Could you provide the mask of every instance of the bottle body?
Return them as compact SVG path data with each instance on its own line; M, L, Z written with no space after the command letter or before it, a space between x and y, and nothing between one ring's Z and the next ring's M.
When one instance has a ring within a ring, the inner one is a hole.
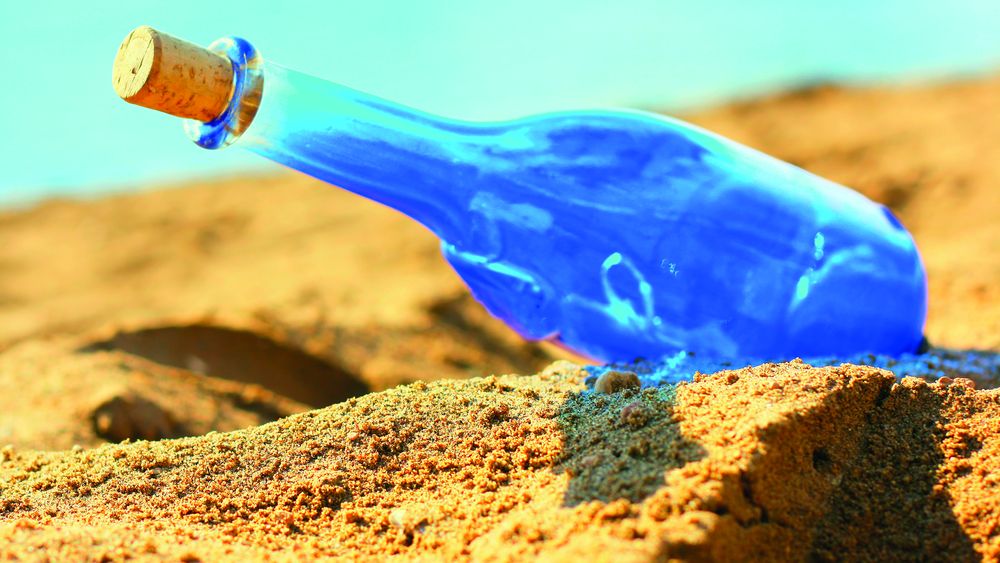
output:
M606 361L653 358L685 350L718 357L772 359L865 352L896 354L915 351L921 340L926 307L925 274L912 239L887 209L848 189L683 122L646 113L626 111L567 112L498 123L475 124L435 117L274 65L265 66L263 101L240 144L273 160L398 209L422 223L441 238L444 255L486 309L529 339L550 339L587 356Z
M467 207L468 228L463 237L444 243L445 256L488 308L530 338L548 338L604 361L654 358L682 350L718 357L777 359L868 352L895 354L915 351L921 340L926 308L925 274L913 240L887 209L848 189L684 123L652 115L627 112L583 112L548 116L509 123L503 133L486 141L489 147Z

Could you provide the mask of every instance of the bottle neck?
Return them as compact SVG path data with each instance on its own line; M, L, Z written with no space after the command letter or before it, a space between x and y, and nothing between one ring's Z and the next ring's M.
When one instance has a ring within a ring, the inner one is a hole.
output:
M479 139L488 131L486 127L432 116L346 87L265 62L263 93L258 110L250 126L238 140L239 145L279 163L386 205L404 213L423 224L446 240L460 228L463 213L467 206L468 180L474 172L472 164L481 155Z

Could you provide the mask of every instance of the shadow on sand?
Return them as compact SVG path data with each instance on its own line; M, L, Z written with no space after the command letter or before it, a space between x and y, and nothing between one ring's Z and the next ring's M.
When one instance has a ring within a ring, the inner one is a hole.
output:
M86 346L80 351L120 350L158 363L224 379L260 385L280 395L313 407L322 407L367 393L369 388L358 376L342 368L296 348L253 332L205 324L159 326L120 332L109 339Z
M819 404L790 416L788 405L775 405L784 412L765 424L754 421L761 413L732 412L724 416L744 419L728 425L744 435L723 442L726 449L753 442L752 449L735 458L714 459L699 439L686 435L676 413L689 397L684 387L628 390L608 396L587 391L570 397L558 414L565 445L558 469L571 475L563 505L571 507L591 501L661 502L649 498L664 486L669 471L686 466L679 483L690 474L708 474L719 486L694 493L694 506L671 507L674 514L690 510L713 511L718 517L698 544L663 542L662 557L698 560L845 560L979 560L971 541L954 517L948 493L938 485L937 471L944 461L941 446L944 420L942 400L926 386L905 387L885 378L866 382L867 388L829 392ZM649 503L639 511L651 511Z
M563 503L569 507L595 500L607 502L622 498L638 503L662 487L665 472L702 458L706 452L699 444L684 437L673 415L676 392L671 386L657 389L629 390L610 395L588 392L574 395L564 404L559 416L565 438L561 469L572 475Z

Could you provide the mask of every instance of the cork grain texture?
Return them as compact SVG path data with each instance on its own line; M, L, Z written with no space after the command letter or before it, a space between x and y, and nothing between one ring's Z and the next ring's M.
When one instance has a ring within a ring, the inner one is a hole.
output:
M113 67L113 83L116 93L127 102L167 113L179 117L208 122L222 114L228 104L234 85L232 65L228 59L206 49L155 30L146 25L134 30L125 38L116 56Z

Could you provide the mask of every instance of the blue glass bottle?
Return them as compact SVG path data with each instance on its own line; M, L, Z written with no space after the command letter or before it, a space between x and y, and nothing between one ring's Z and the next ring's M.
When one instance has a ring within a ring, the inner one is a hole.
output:
M189 134L201 145L213 149L234 142L265 157L401 211L426 226L441 239L444 256L485 307L528 339L548 339L603 362L651 359L684 350L721 358L781 359L866 352L898 355L918 349L926 313L926 276L912 238L887 209L846 188L681 121L638 111L591 111L556 113L497 123L472 123L437 117L263 61L246 41L227 37L211 47L235 61L236 92L226 113L210 123L188 122Z

